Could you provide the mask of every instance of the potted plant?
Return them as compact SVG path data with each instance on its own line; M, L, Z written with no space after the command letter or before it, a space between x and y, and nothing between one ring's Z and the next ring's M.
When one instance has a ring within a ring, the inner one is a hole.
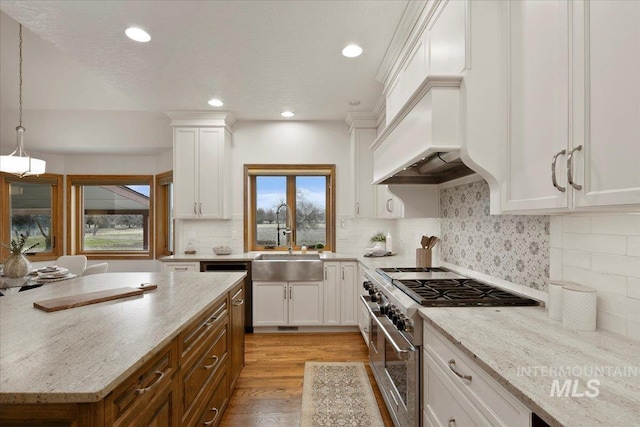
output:
M370 243L372 243L374 248L375 247L382 248L384 243L386 247L386 235L382 232L376 232L370 239Z
M23 277L29 273L31 269L31 264L25 256L24 254L40 244L36 243L25 248L27 238L24 234L20 234L20 239L12 239L9 246L5 245L9 249L11 253L4 262L3 275L9 278L16 278Z
M318 253L322 253L325 247L323 243L318 243L315 245L315 249L316 249Z

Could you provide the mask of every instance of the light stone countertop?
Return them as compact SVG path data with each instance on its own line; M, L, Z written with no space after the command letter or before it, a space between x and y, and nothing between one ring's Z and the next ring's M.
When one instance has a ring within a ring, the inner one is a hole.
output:
M591 332L575 331L564 328L561 322L549 318L545 309L540 307L475 307L471 308L422 308L420 313L427 323L443 334L461 350L534 412L552 426L606 426L627 427L640 425L640 342L600 330ZM566 380L579 380L578 393L587 391L594 393L587 386L587 381L594 379L600 381L597 397L551 397L551 386L557 378L561 387ZM571 368L572 376L565 376L552 372L557 368ZM596 367L603 367L608 374L593 374Z
M94 402L99 401L173 339L191 321L204 312L221 296L246 276L241 272L198 273L192 272L175 273L111 273L81 277L48 285L22 293L0 297L0 403L41 403ZM145 282L156 284L158 288L142 295L48 313L33 307L33 302L42 300L122 287L136 287Z

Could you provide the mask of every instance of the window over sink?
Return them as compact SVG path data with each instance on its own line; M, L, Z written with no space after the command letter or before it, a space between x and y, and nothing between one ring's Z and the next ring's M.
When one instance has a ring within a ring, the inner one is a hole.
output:
M320 243L329 251L334 246L335 236L335 194L334 189L335 165L245 165L245 250L287 250L290 236L292 249L299 250L303 245L311 248ZM289 237L286 231L291 231Z

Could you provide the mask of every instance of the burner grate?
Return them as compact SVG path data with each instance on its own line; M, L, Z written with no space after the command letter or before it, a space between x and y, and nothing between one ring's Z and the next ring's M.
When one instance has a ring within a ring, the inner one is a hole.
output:
M449 279L445 280L394 280L392 283L423 306L521 306L540 305L535 300L519 296L509 292L472 279Z

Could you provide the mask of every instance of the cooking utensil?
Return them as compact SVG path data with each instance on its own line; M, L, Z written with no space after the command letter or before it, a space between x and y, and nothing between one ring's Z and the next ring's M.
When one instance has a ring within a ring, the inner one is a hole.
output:
M428 245L430 238L429 236L423 235L420 243L423 249L426 249Z
M440 239L436 236L431 236L428 243L427 248L427 249L431 249L438 243Z

